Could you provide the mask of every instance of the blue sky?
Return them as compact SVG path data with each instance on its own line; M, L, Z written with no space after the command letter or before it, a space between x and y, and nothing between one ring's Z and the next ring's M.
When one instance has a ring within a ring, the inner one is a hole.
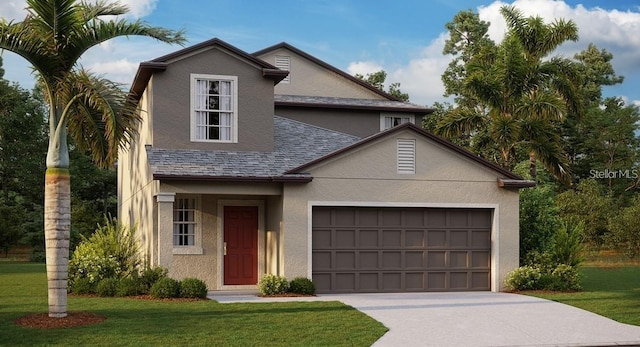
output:
M190 45L216 37L250 53L280 42L285 41L349 73L366 73L384 69L388 74L387 82L400 82L402 90L409 93L412 102L427 105L444 100L440 76L452 57L441 55L446 33L444 27L460 10L472 9L480 14L481 19L491 22L490 36L497 41L501 40L505 27L498 10L503 5L514 5L528 15L539 15L549 22L559 18L575 20L580 30L580 41L562 46L556 53L571 57L591 43L614 54L613 63L617 73L626 77L622 85L605 89L606 95L623 97L629 103L640 104L640 1L574 0L459 1L441 0L432 1L414 0L399 1L361 0L282 0L278 2L226 0L123 0L132 9L130 19L138 19L163 27L186 30ZM115 80L126 84L130 83L140 62L154 58L180 48L157 43L149 39L134 38L112 40L87 52L81 61L82 65ZM17 82L25 88L33 87L33 78L27 63L15 55L4 52L5 78ZM25 0L3 0L0 4L0 17L18 20L24 19Z

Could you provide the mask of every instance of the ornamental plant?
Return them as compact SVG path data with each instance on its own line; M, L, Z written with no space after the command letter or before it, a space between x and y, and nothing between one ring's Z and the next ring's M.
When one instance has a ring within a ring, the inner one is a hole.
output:
M263 276L259 283L259 289L262 295L274 295L286 293L289 289L289 283L285 277L271 274L268 274Z

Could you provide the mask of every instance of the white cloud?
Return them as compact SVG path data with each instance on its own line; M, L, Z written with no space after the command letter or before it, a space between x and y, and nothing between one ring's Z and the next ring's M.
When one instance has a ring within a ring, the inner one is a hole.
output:
M377 72L384 69L381 65L376 62L372 61L359 61L350 63L347 69L347 72L352 75L359 74L365 76L368 74Z
M0 16L8 21L15 20L20 21L24 19L27 14L26 7L26 2L23 0L3 0L0 4L0 11L1 15Z
M22 0L2 0L0 3L0 17L10 20L15 20L20 21L24 19L27 13L25 9L27 6L26 1ZM151 13L155 8L158 0L119 0L120 4L125 5L129 8L129 16L136 18L141 18ZM93 0L88 2L96 3L100 0Z
M560 18L574 21L579 29L579 43L566 43L558 49L558 53L570 57L576 53L585 49L589 43L593 43L600 49L605 49L614 55L613 66L619 74L627 74L639 71L640 67L637 63L638 51L640 51L640 35L636 34L640 31L640 12L613 10L607 10L597 7L587 8L582 5L571 7L562 1L550 0L516 0L510 4L505 2L497 1L485 7L480 7L478 11L480 18L491 23L489 34L491 38L498 42L502 39L506 30L506 24L499 12L500 8L505 5L513 5L527 16L540 15L548 24Z
M594 43L600 49L605 49L614 55L612 63L617 74L629 76L635 74L640 76L640 64L638 64L638 52L640 52L640 12L609 10L598 8L586 8L582 5L571 7L563 1L553 0L517 0L510 3L501 1L496 1L487 6L480 6L477 11L481 19L491 23L489 33L490 37L497 42L501 41L506 30L506 24L499 11L503 5L513 5L523 12L525 16L538 15L548 23L561 18L574 21L579 29L580 40L576 43L564 43L556 53L569 57L587 48L589 43ZM372 65L380 65L388 73L387 82L401 82L401 91L409 93L412 103L432 105L436 101L444 101L444 88L440 78L452 56L444 56L441 51L449 34L443 33L423 49L421 53L402 66L398 67L390 67L380 63L367 62Z

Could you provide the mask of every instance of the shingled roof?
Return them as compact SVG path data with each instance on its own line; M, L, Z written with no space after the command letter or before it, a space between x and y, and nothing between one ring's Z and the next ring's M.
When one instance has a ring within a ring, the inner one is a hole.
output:
M241 151L217 151L174 149L166 149L151 147L146 148L149 161L154 179L249 181L296 181L307 182L311 180L311 176L304 174L286 174L287 171L324 156L330 153L353 144L361 139L357 137L281 117L274 116L275 143L273 152Z
M434 110L430 108L406 102L394 100L368 99L343 98L335 97L307 96L277 94L274 96L275 106L282 106L306 107L315 108L346 109L353 109L374 110L379 111L381 110L391 112L395 111L404 112L411 112L424 115L432 113Z

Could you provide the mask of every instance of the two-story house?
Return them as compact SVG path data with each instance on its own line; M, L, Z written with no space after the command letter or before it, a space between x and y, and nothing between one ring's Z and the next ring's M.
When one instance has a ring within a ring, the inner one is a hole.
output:
M137 226L143 257L150 265L167 267L172 278L196 277L205 281L210 290L253 289L264 274L312 278L319 292L447 291L452 290L501 290L506 274L518 266L518 188L533 184L421 129L421 120L433 110L401 101L296 48L284 43L250 54L218 39L213 39L140 64L131 90L138 100L142 120L138 139L120 153L118 168L119 217L122 222Z

